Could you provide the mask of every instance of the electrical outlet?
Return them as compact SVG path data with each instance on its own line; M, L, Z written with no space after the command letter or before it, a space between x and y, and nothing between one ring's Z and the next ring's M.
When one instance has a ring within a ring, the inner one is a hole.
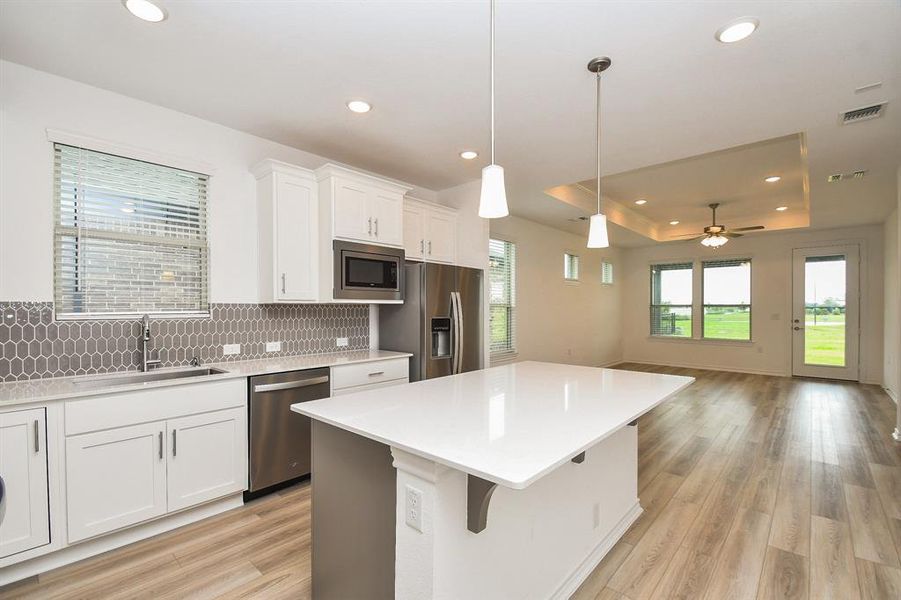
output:
M422 491L409 485L405 485L405 521L407 525L421 532L422 532Z
M341 337L336 339L336 343L337 347L347 347L349 344L349 339L346 337Z
M223 355L235 355L240 354L240 344L226 344L222 346L223 350Z
M281 341L274 341L272 342L267 342L265 347L266 352L277 352L281 351Z

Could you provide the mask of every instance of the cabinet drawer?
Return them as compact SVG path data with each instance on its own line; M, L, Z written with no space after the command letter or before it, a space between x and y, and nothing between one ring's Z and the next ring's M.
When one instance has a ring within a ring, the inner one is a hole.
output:
M332 391L351 387L407 378L409 373L409 359L406 357L382 361L370 362L331 367Z
M403 378L384 382L341 389L332 391L333 397L351 394L355 393L400 385L409 381L407 378Z

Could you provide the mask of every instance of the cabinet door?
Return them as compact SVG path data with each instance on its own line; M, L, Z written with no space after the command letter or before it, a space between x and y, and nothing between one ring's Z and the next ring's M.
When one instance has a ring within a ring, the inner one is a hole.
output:
M372 207L371 212L373 216L373 240L381 244L403 246L404 240L403 220L404 210L403 196L397 193L385 192L378 190L373 190L370 197L370 202Z
M0 558L41 546L49 543L49 514L47 457L46 446L45 410L41 408L0 414L0 475L3 494L0 500Z
M417 204L405 203L404 207L403 222L403 233L405 254L407 259L415 259L422 260L425 247L425 211L423 207Z
M440 211L429 211L427 215L426 238L426 260L451 264L456 263L456 226L457 220L456 215Z
M168 468L168 508L170 512L188 507L246 489L247 445L246 409L235 408L168 420L167 436L169 449Z
M317 276L318 254L318 201L316 183L308 180L295 178L280 173L275 175L275 221L276 245L277 299L289 301L303 301L316 300L318 280Z
M156 422L69 437L66 441L66 482L69 543L81 540L157 517L166 513L166 422Z
M334 177L333 183L333 230L334 236L367 242L374 240L373 216L371 212L370 201L370 189L366 186Z

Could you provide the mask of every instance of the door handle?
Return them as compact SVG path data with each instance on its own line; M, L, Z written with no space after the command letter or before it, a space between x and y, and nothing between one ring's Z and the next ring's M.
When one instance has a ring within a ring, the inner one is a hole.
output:
M378 222L378 218L375 218L374 222L375 226L375 236L378 237L379 235Z
M284 390L305 387L329 382L329 376L321 376L302 380L277 383L256 385L252 388L254 393L260 393Z
M158 454L159 460L163 460L163 433L161 430L158 435L159 447L159 449Z
M464 318L461 299L459 292L455 292L457 299L458 325L457 324L458 332L458 365L457 372L462 374L462 363L463 357L462 357L464 338Z
M425 254L424 241L425 240L421 240L420 243L420 250L421 254Z
M368 235L372 236L372 217L369 217L368 222Z
M1 504L5 496L5 483L3 478L1 474L0 477L0 502Z
M39 420L35 419L34 422L34 449L35 453L40 453L40 439L39 424Z
M174 458L177 454L177 430L173 429L172 435L173 451L173 456Z
M429 240L428 245L428 254L431 255L432 253L432 242L433 241Z
M281 280L282 278L282 293L286 295L286 273L282 273Z
M796 331L798 331L804 329L803 327L795 326L792 328Z

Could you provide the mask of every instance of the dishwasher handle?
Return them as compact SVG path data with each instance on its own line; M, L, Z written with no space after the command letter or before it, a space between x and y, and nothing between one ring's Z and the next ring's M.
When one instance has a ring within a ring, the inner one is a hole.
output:
M253 393L260 393L299 388L322 384L329 382L329 376L322 376L299 380L276 383L253 385Z

